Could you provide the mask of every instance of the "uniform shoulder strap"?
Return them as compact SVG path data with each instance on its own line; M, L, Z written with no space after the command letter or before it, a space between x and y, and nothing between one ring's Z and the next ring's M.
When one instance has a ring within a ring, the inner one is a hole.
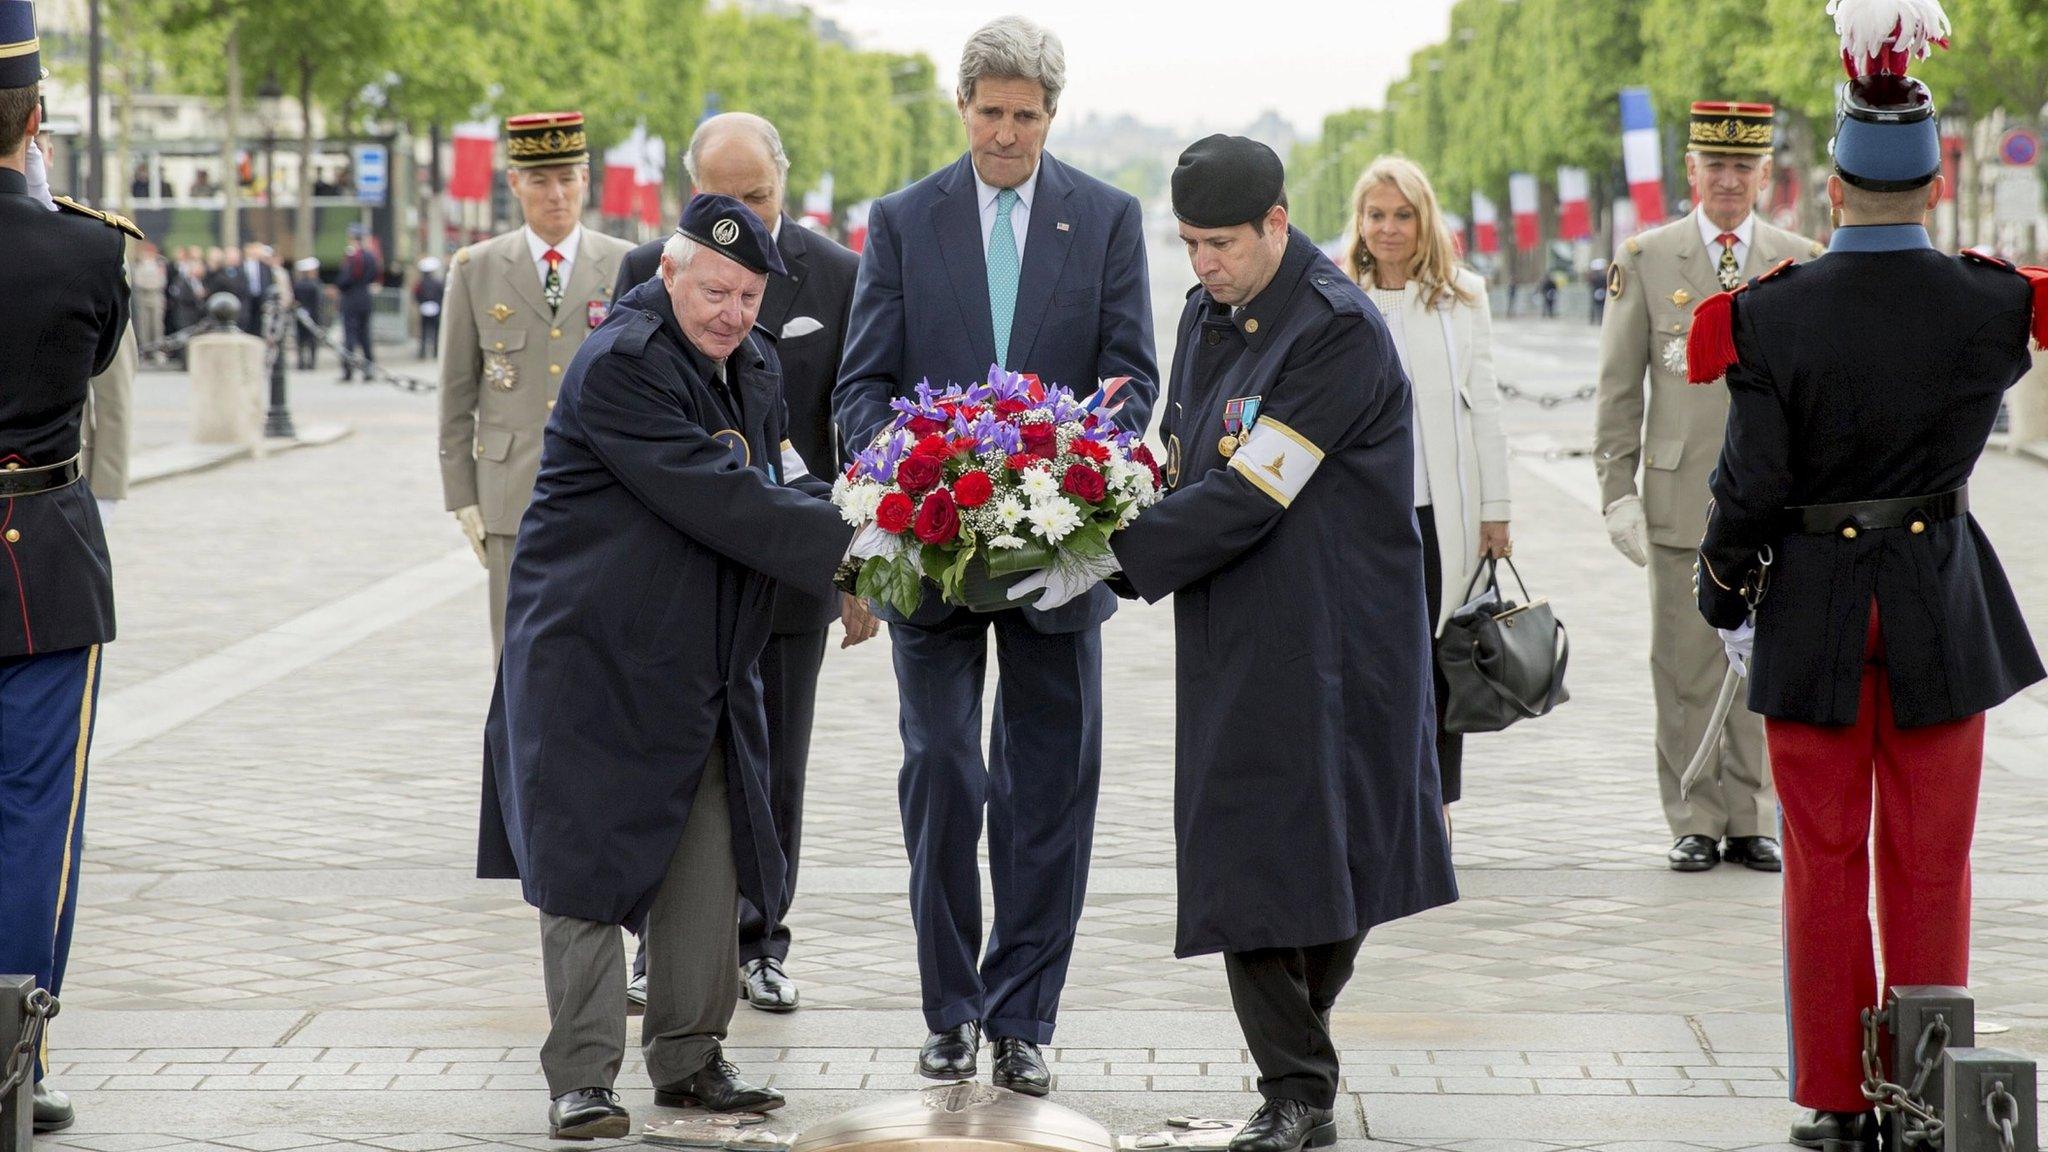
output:
M121 214L97 210L65 196L53 196L53 200L60 210L87 217L124 232L137 239L146 239L145 233L133 220Z
M1715 294L1702 301L1695 310L1686 348L1688 382L1692 384L1706 384L1722 377L1738 360L1733 333L1733 310L1736 297L1755 285L1783 278L1796 270L1798 264L1794 258L1785 258L1763 274L1732 290Z
M1989 251L1978 248L1967 248L1961 254L1965 261L2009 272L2017 273L2022 271L2011 262Z
M653 313L637 311L622 324L612 346L613 351L638 359L644 356L647 345L660 324L660 318Z

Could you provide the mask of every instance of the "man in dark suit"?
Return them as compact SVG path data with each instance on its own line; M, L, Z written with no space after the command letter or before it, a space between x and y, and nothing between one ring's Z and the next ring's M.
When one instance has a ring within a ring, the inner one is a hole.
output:
M698 126L684 159L694 189L739 199L769 227L787 273L770 275L756 325L777 343L788 422L788 440L812 476L829 477L837 474L840 456L831 423L830 401L846 331L859 259L853 252L795 222L782 212L789 162L775 126L757 115L735 112L709 118ZM831 621L842 618L848 647L872 637L879 626L856 599L826 600L785 584L776 589L772 636L760 662L769 735L769 772L776 833L786 861L786 881L772 930L760 910L743 898L739 907L739 943L743 989L751 1006L770 1012L797 1008L798 989L785 973L791 938L784 921L794 896L801 834L804 787L819 674ZM624 258L612 297L617 300L658 273L663 241L638 246ZM637 961L629 998L645 1005L644 949Z
M243 305L240 326L244 332L260 337L264 337L264 315L265 303L278 286L273 253L266 245L252 244L245 248L241 268L241 279L244 286Z
M368 243L368 230L358 222L348 225L348 243L335 285L340 297L340 314L343 326L344 346L342 382L352 379L358 356L364 363L363 376L369 380L368 365L375 361L371 335L372 291L381 282L383 267L380 259Z
M993 1041L996 1084L1041 1096L1050 1086L1038 1046L1050 1041L1083 900L1100 768L1100 625L1115 609L1111 591L1098 587L1054 611L1024 608L980 616L930 597L908 620L889 614L906 755L899 784L928 1039L919 1059L919 1073L938 1080L971 1078L983 1029ZM1005 17L977 30L963 50L956 101L970 140L966 157L873 205L834 409L843 444L862 449L893 417L889 404L927 378L935 385L979 383L993 362L1088 395L1102 378L1131 377L1121 421L1142 431L1158 389L1142 217L1137 200L1058 161L1042 150L1064 81L1064 51L1057 37L1023 18ZM989 627L995 630L1000 676L991 750L985 767L979 734ZM983 956L977 851L986 806L996 920Z
M1861 1016L1887 987L1967 984L1971 914L1970 859L1988 710L2044 677L2022 613L1987 537L1969 513L1968 483L2007 390L2030 368L2029 337L2048 337L2048 273L1972 253L1953 258L1933 248L1923 223L1942 198L1941 154L1933 96L1902 69L1949 29L1909 18L1874 48L1844 40L1854 79L1843 94L1828 194L1840 223L1825 255L1704 301L1689 344L1689 378L1712 380L1724 370L1732 402L1695 576L1701 613L1721 634L1731 662L1750 671L1749 707L1762 715L1783 818L1787 1005L1793 1054L1792 1099L1814 1111L1792 1127L1793 1144L1848 1152L1877 1149L1879 1128L1863 1089ZM1869 896L1874 871L1879 918L1873 933ZM1884 986L1878 985L1872 937L1882 950Z
M0 264L0 464L0 553L0 767L0 972L32 975L42 990L61 997L78 898L88 760L102 645L115 637L114 604L102 521L79 458L90 379L113 365L127 327L129 294L123 265L125 240L143 236L129 221L51 196L31 156L40 123L41 66L32 5L24 0L0 0L0 234L7 238L8 259ZM33 1125L39 1133L72 1125L73 1108L63 1094L43 1084L48 1038L34 1053Z

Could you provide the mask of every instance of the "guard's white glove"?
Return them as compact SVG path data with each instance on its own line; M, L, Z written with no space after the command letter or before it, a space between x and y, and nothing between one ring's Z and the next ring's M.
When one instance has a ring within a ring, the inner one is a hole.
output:
M1056 609L1079 597L1119 570L1114 557L1108 555L1086 560L1068 559L1057 565L1031 573L1016 584L1007 592L1008 600L1026 602L1028 606L1044 611Z
M27 146L25 169L28 194L51 211L57 210L49 185L46 161L37 143L32 139Z
M1754 623L1746 622L1736 629L1717 629L1729 662L1741 676L1747 677L1749 663L1752 656L1754 643Z
M901 538L882 529L878 523L871 521L858 532L850 543L846 559L863 561L880 557L893 556L905 546Z
M480 507L476 505L469 505L454 510L454 515L466 540L471 546L481 565L488 567L488 559L485 547L486 530Z
M1639 495L1629 495L1616 500L1605 508L1605 523L1611 542L1618 551L1638 567L1646 567L1648 559L1647 521Z
M96 498L96 503L103 525L110 524L114 514L116 501L105 499Z

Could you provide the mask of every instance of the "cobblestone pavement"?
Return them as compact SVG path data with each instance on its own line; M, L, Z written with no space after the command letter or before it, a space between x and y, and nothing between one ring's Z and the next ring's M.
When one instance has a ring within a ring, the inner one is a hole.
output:
M544 1027L534 918L511 885L472 880L480 721L492 675L481 577L439 505L431 397L334 383L325 371L295 381L298 417L353 426L344 441L138 487L112 525L122 639L108 649L79 923L63 1018L53 1030L53 1079L79 1101L79 1127L44 1143L107 1152L206 1146L265 1152L340 1145L417 1152L468 1146L547 1147L536 1052ZM1334 1022L1345 1056L1344 1136L1397 1147L1472 1150L1778 1147L1787 1121L1776 877L1724 869L1698 877L1669 874L1650 761L1646 591L1638 573L1610 551L1589 494L1590 405L1510 402L1519 562L1573 631L1572 701L1553 717L1470 742L1466 799L1456 808L1462 902L1374 933ZM1126 606L1106 629L1106 765L1092 884L1053 1058L1059 1100L1125 1132L1155 1129L1168 1114L1242 1115L1253 1105L1252 1076L1215 959L1173 960L1169 610ZM729 1052L745 1069L793 1092L786 1128L922 1083L911 1074L921 1026L893 784L899 752L886 640L828 658L823 679L791 969L807 1006L788 1018L740 1010ZM2048 1048L2048 795L2048 691L1995 716L1978 847L1977 993L1981 1017L2010 1027L2002 1047ZM2037 534L2040 466L1995 455L1981 467L1973 500L2036 623L2048 623L2048 545ZM1567 393L1591 377L1595 339L1583 322L1514 321L1500 326L1502 376L1530 393ZM150 373L137 396L145 444L179 438L184 380ZM620 1083L638 1118L660 1117L636 1056Z

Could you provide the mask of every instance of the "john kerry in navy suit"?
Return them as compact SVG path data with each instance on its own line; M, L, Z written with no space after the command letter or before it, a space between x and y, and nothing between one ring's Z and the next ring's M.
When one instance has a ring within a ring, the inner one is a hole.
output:
M976 614L929 599L908 619L889 615L904 751L899 787L928 1039L918 1069L932 1079L971 1079L984 1030L991 1042L996 1085L1040 1096L1050 1088L1039 1046L1050 1041L1085 893L1100 770L1100 625L1116 608L1113 594L1099 586L1062 607ZM1064 50L1055 35L1022 18L1006 16L974 33L962 54L957 104L970 137L968 155L874 205L857 278L850 329L832 406L845 445L862 448L894 417L888 404L927 378L936 386L979 382L994 362L1086 396L1103 378L1130 376L1121 422L1142 431L1159 388L1141 213L1136 199L1060 162L1042 150L1064 81ZM990 626L995 630L998 683L990 749L985 762L979 735ZM995 915L984 949L977 860L985 808Z

